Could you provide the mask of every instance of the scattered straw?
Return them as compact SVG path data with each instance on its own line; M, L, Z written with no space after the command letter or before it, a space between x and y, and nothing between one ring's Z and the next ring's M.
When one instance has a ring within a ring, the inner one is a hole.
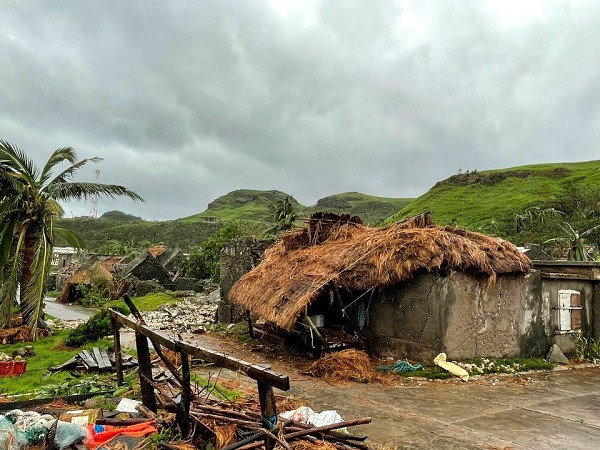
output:
M335 446L327 442L323 441L315 441L300 440L292 442L292 446L294 450L336 450Z
M327 354L318 360L311 364L309 371L313 376L332 381L347 380L367 383L380 380L380 375L373 370L368 356L365 352L358 350L350 349L335 353Z
M216 438L215 448L218 450L231 444L236 441L236 424L230 424L225 426L215 426L214 431Z

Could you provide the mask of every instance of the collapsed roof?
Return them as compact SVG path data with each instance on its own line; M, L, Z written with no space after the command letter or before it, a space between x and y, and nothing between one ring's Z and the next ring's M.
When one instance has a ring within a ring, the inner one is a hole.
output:
M440 270L455 270L488 277L492 283L498 274L525 273L531 269L531 261L519 252L514 245L502 239L447 226L443 227L433 224L428 212L385 228L372 228L364 226L358 217L316 213L308 221L307 227L290 232L266 252L261 263L239 279L229 293L230 300L284 329L291 330L300 314L317 298L330 282L349 290L365 291L376 286L390 286L410 279L417 273Z

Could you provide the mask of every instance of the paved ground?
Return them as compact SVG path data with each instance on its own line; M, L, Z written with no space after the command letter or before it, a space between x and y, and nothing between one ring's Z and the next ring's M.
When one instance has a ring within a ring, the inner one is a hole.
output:
M189 335L185 338L208 347L257 363L268 363L277 371L290 376L292 389L289 393L302 399L315 410L336 409L344 418L373 417L373 423L353 430L369 435L370 444L401 448L450 449L512 448L519 449L600 449L600 367L528 374L519 377L489 376L466 383L454 380L441 382L411 381L395 377L391 385L350 383L332 384L301 374L308 364L306 359L251 352L248 346L219 338L213 334L199 336ZM88 315L90 311L80 311L58 305L55 311L49 313L66 318L72 318L77 314ZM221 376L238 379L249 387L248 379L224 370ZM124 344L132 340L133 335L123 334Z
M395 385L345 383L332 385L301 374L307 362L299 358L283 358L253 353L242 345L224 342L209 335L197 339L199 343L256 362L269 362L274 370L290 375L292 389L290 393L303 399L315 410L336 409L344 418L373 417L373 423L354 430L368 435L371 444L402 448L449 449L513 448L518 449L600 449L600 367L582 368L513 376L486 377L465 383L459 381L429 382L399 380ZM236 376L231 373L222 376Z

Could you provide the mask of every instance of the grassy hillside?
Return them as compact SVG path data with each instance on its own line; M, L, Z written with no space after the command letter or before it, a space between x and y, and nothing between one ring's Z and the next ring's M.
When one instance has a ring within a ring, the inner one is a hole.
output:
M58 226L69 229L79 234L84 240L88 249L95 250L111 240L116 240L122 242L132 242L139 243L147 240L153 243L163 243L170 246L178 247L185 251L199 244L218 229L223 223L202 221L186 222L180 220L168 221L123 223L105 219L73 218L75 219L63 219L58 222ZM59 241L57 245L66 245L66 242Z
M495 223L501 228L513 223L515 215L533 207L555 207L575 192L584 192L595 189L600 185L600 160L586 162L531 165L499 170L494 170L454 175L438 183L426 193L411 203L400 212L386 219L385 223L391 223L426 210L431 211L435 221L441 224L454 223L472 229L489 229L491 223Z
M333 195L320 199L315 205L310 207L305 210L306 215L319 211L326 212L331 212L339 214L346 213L360 216L368 225L378 225L386 218L398 212L408 205L414 199L406 198L395 198L377 197L357 192L347 192Z
M182 221L187 222L204 221L213 219L217 219L221 221L232 221L234 220L252 222L262 222L266 219L273 204L289 196L297 211L302 211L304 207L297 202L292 196L283 192L276 190L265 191L241 189L229 193L218 198L209 204L206 211L181 219Z

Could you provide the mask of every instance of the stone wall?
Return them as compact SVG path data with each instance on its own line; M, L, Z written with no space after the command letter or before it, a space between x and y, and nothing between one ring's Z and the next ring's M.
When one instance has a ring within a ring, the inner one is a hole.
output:
M417 275L413 281L383 290L380 295L371 302L369 316L369 344L371 351L380 355L431 361L439 352L446 352L450 359L465 359L479 356L506 357L544 355L549 346L548 331L540 297L541 287L539 274L535 272L525 276L500 276L495 283L489 283L487 278L480 278L457 272L452 272L446 277L430 274Z
M220 322L236 322L245 318L245 309L236 306L231 304L228 299L228 294L235 283L241 276L248 272L259 263L266 249L275 243L275 239L258 239L251 237L244 237L229 241L222 251L220 257L220 283L221 301L218 308L217 319Z

